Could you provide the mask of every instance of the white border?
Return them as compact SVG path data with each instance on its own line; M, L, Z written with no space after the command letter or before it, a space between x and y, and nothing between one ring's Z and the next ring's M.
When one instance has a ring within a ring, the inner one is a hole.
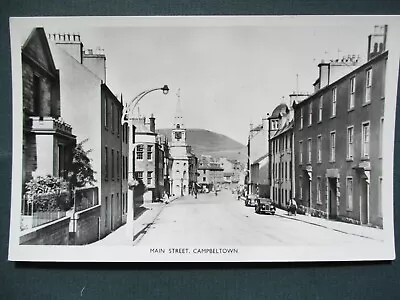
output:
M394 36L399 30L400 20L399 16L386 16L385 24L389 24L389 37L388 41L389 57L387 67L385 109L383 160L383 190L385 194L382 199L390 199L383 203L384 227L384 242L372 248L335 246L323 247L294 247L290 246L280 247L242 247L232 246L239 249L239 254L211 255L183 254L179 255L157 254L149 254L149 248L137 246L133 248L125 246L106 247L86 246L19 246L20 202L22 170L22 113L22 101L16 101L22 98L22 82L20 54L21 46L15 37L20 27L28 27L32 28L38 26L48 27L61 21L76 26L109 27L160 27L196 26L200 27L241 26L280 26L284 27L312 25L323 26L337 22L350 26L356 22L360 23L383 16L240 16L211 17L207 16L180 16L178 17L61 17L10 18L10 32L11 36L13 117L12 199L11 204L9 254L9 260L16 261L114 262L157 262L161 261L194 262L214 261L235 262L266 261L270 262L305 261L349 261L372 260L395 260L394 234L393 227L393 167L395 115L396 107L400 41ZM213 245L200 245L196 248L213 248Z

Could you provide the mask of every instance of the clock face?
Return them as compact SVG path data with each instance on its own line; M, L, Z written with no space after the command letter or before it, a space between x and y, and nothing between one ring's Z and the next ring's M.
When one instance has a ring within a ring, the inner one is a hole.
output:
M180 139L181 141L182 136L182 132L175 132L175 139L179 141Z

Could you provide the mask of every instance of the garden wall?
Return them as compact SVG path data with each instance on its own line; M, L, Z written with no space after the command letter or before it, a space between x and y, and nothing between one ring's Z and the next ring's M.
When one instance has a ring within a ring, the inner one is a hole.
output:
M69 245L69 232L70 216L65 217L46 224L27 230L20 235L20 244L23 245Z

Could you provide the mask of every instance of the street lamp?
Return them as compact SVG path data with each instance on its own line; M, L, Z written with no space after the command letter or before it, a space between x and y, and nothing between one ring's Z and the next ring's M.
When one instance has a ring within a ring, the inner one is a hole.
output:
M133 115L134 110L143 97L152 92L160 90L162 91L164 95L167 95L169 91L169 87L165 84L163 87L146 90L140 93L128 103L125 104L123 110L121 118L121 125L124 126L126 122L130 128L133 129L133 118L132 113ZM133 226L134 214L134 199L133 194L131 204L128 196L128 201L127 205L128 207L126 227L127 231L127 236L129 240L133 242L134 238L134 230ZM132 176L133 183L136 180ZM137 145L137 143L134 143L133 146ZM134 174L132 171L129 173ZM136 188L134 187L133 191Z
M184 194L183 187L183 176L181 179L181 196L185 195Z

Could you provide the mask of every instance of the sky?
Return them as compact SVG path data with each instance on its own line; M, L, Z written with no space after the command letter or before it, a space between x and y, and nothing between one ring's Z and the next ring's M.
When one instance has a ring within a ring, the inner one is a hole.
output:
M359 55L363 63L366 59L368 35L372 33L374 25L388 24L387 18L380 17L372 18L289 18L256 18L220 20L193 19L187 18L182 22L173 22L169 19L146 18L135 21L116 22L112 19L32 19L27 19L24 24L25 33L36 26L43 26L47 33L79 32L85 48L103 47L107 58L107 84L115 94L123 94L124 101L129 101L144 90L168 85L170 89L169 95L164 95L160 92L154 92L144 97L140 105L140 113L145 116L155 115L157 128L172 127L176 106L178 88L180 92L185 128L201 128L224 134L244 144L246 143L250 123L256 125L282 101L288 103L288 95L295 91L312 93L313 89L312 85L318 75L318 63L323 59L335 59L347 55Z

